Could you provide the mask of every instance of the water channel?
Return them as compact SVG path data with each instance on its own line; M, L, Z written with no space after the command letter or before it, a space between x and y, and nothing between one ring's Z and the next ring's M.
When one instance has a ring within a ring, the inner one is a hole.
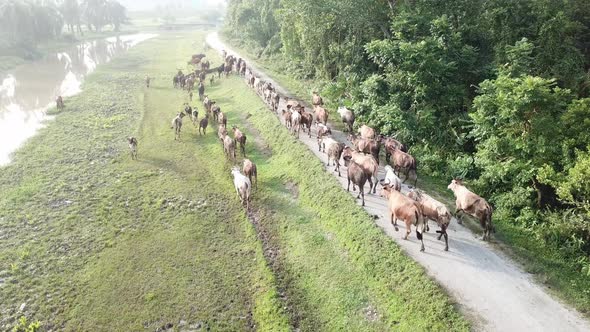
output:
M8 164L10 160L10 155L27 140L31 137L52 118L46 114L48 109L55 106L55 101L57 96L67 97L80 93L82 84L86 76L94 71L100 65L104 64L138 44L157 35L141 33L137 34L119 36L85 42L60 52L49 55L38 61L22 65L0 76L0 166Z

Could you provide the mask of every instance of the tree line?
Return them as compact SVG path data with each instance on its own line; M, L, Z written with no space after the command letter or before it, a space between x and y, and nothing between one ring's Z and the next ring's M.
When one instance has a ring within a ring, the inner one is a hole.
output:
M280 57L286 70L299 78L317 80L324 96L335 106L342 103L354 109L361 122L377 127L382 134L393 135L411 147L410 152L417 158L420 171L441 179L462 178L495 205L495 220L501 227L517 230L572 261L578 270L590 275L590 4L588 0L362 0L232 0L229 4L224 33L259 56Z
M72 34L83 34L82 24L86 26L87 30L99 32L106 26L112 26L113 30L119 31L121 25L128 22L126 8L115 0L74 0L50 1L15 0L0 0L0 37L8 47L16 45L35 45L40 42L61 36L66 26Z

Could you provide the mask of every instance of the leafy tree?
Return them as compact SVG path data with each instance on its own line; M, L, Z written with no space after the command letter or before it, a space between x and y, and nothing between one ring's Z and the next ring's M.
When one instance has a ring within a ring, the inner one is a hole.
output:
M65 22L69 28L71 33L74 33L74 27L76 27L77 32L82 35L83 33L81 28L82 14L82 10L78 0L64 0L60 7L60 11L63 17Z
M0 25L2 31L6 31L6 37L9 44L14 45L18 44L23 45L34 45L39 41L52 38L60 35L63 27L63 21L59 12L56 7L50 4L42 5L35 2L22 0L4 0L0 2Z
M107 0L84 0L82 4L83 10L83 14L86 23L88 27L88 30L100 32L104 26L108 24L108 19Z

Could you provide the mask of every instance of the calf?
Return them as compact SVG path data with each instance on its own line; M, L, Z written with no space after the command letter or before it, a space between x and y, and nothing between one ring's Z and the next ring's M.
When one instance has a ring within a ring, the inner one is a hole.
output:
M209 114L205 113L205 117L202 119L201 119L198 130L199 131L199 135L201 135L201 128L202 130L202 134L204 135L206 134L206 130L208 125L208 115Z
M247 177L240 172L239 167L233 167L231 173L234 178L234 186L237 194L241 201L241 204L246 206L246 209L249 210L249 204L251 197L251 186L252 188L251 182L248 177Z
M199 82L198 87L199 100L203 100L204 97L205 87L203 83L204 82Z
M309 138L311 138L311 127L313 123L313 114L306 112L305 111L304 107L303 106L300 110L301 118L300 123L303 129L307 128Z
M291 130L292 134L299 138L300 129L301 123L301 114L297 111L293 112L292 111L291 120Z
M194 107L192 112L191 115L191 119L193 123L194 126L196 126L198 121L198 111L196 107Z
M132 160L137 160L137 150L138 142L136 138L134 137L129 137L127 138Z
M220 124L218 128L218 136L220 140L221 144L225 143L224 142L224 139L225 137L228 133L225 125L221 124Z
M325 146L329 147L327 153L328 157L327 167L331 166L330 165L330 161L334 162L335 167L334 171L338 172L339 178L341 175L340 170L340 166L339 162L346 144L338 142L331 137L327 137L324 141L324 153L325 151Z
M483 198L468 190L463 184L461 180L455 179L447 186L454 194L456 198L456 214L463 212L468 214L480 220L480 224L484 230L482 240L489 240L492 232L495 232L495 228L492 223L492 216L493 210L489 203Z
M323 106L323 100L321 96L315 91L313 91L312 100L312 105L315 106Z
M325 144L323 144L323 138L329 135L332 135L331 129L327 126L322 124L318 124L317 135L317 143L318 141L319 150L322 151L322 147L325 153Z
M287 111L286 112L283 108L282 112L285 124L286 127L290 129L291 128L291 124L292 112L290 109L290 107L289 106Z
M224 146L224 152L228 158L229 159L233 161L236 159L235 147L235 143L233 139L227 135L224 138L223 142Z
M246 135L241 132L237 126L233 126L232 128L236 144L236 146L238 142L240 146L240 150L241 150L244 157L246 156L245 151L245 147L247 138Z
M179 112L176 117L172 120L172 124L171 129L174 129L175 135L175 140L180 139L180 136L182 124L182 118L185 116L184 112Z
M248 177L251 183L252 183L252 178L256 179L255 180L254 185L257 189L257 168L255 163L248 159L244 159L243 164L243 170L244 174Z
M219 114L221 111L219 106L214 104L216 103L212 101L211 112L213 115L213 119L218 122L219 122Z
M65 108L65 105L62 97L61 95L56 98L56 108L59 110L61 110Z
M203 104L203 106L206 112L209 113L211 112L211 107L214 102L212 100L211 101L207 95L204 95Z
M272 98L271 105L274 112L277 112L279 106L280 100L280 95L278 92L274 91L271 98Z
M411 225L413 224L416 228L416 236L421 242L421 247L420 251L424 251L423 234L425 230L425 224L421 205L417 202L405 196L388 185L384 184L381 191L381 196L387 198L388 202L388 212L391 217L391 222L397 232L399 230L397 226L397 220L400 219L406 223L406 233L404 238L406 241L411 231Z
M218 107L217 111L218 115L218 122L224 125L227 125L227 117L223 112L222 113ZM213 110L215 116L215 109L214 111Z
M408 197L418 202L422 205L423 216L425 217L426 229L428 231L428 219L434 220L441 229L437 231L440 235L438 238L439 241L443 235L445 238L445 251L448 251L448 236L446 231L451 220L451 214L447 207L430 196L418 190L413 190L408 193Z

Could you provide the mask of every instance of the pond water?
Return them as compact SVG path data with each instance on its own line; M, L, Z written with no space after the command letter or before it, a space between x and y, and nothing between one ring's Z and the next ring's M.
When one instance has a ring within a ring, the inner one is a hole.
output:
M100 65L106 63L139 43L157 35L145 34L124 35L86 42L75 46L62 52L49 55L41 60L20 66L9 72L0 76L0 166L10 162L10 154L36 133L52 117L45 115L48 109L55 106L55 98L60 95L66 97L74 95L82 91L81 86L86 76L91 73Z

